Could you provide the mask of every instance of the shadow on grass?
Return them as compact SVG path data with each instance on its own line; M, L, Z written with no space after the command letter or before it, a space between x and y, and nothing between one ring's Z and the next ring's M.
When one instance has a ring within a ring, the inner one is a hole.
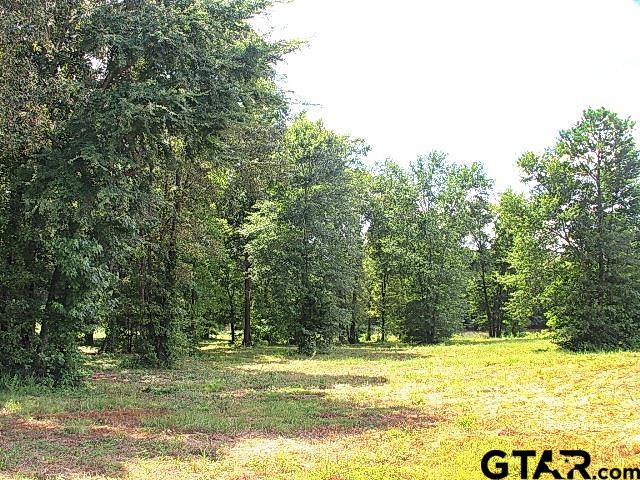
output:
M544 339L543 337L528 336L520 337L511 337L491 338L487 336L479 337L466 338L462 337L454 338L443 343L441 345L452 346L478 346L480 347L488 345L494 345L498 344L503 345L509 345L531 343L538 342Z
M315 359L322 360L349 359L365 359L369 361L384 361L388 360L395 361L401 361L422 358L427 358L433 356L424 352L420 354L412 350L411 345L392 343L363 343L356 345L340 346L326 355L318 355Z
M79 475L84 476L94 475L125 476L123 464L132 459L153 456L173 456L181 454L180 444L170 439L162 439L143 432L138 434L134 433L135 428L131 426L136 417L131 415L127 426L102 421L98 424L92 422L86 417L59 419L53 417L39 420L12 415L0 416L0 472L39 478L55 478Z
M246 438L320 439L356 435L368 430L382 430L396 427L429 428L446 419L447 415L406 408L369 407L350 400L331 398L330 389L382 385L388 380L381 376L322 374L244 369L229 364L217 370L206 362L196 371L136 371L94 375L88 395L114 395L114 408L102 402L93 404L91 399L70 397L64 409L55 413L22 412L0 415L0 472L45 478L91 475L122 477L127 475L127 466L139 460L156 458L185 460L202 457L204 452L214 462L218 449L231 447ZM130 396L126 407L118 406L115 393ZM21 400L17 395L4 397L5 402Z
M336 346L325 354L319 354L313 357L314 360L335 360L360 358L368 360L379 361L389 360L397 361L432 357L436 354L431 354L428 349L418 349L414 347L461 346L517 345L529 344L549 339L549 335L543 334L511 337L491 338L486 334L478 332L469 332L437 344L409 344L397 342L364 342L353 345L349 344ZM230 360L237 363L248 361L256 361L267 360L271 363L285 363L293 359L306 359L311 358L298 353L296 347L279 345L273 346L256 346L248 349L238 346L231 346L224 340L210 340L203 343L201 354L203 359L213 361L219 360L226 362Z
M229 346L227 342L213 340L202 343L200 355L204 360L225 362L230 361L237 362L267 360L271 363L284 363L294 359L305 360L311 358L322 361L326 360L357 359L361 358L373 361L384 360L390 360L394 361L428 357L432 355L420 354L412 350L412 345L397 343L361 343L353 345L337 345L325 353L319 353L312 357L300 354L295 346L285 346L281 345L269 346L256 346L249 348L238 346Z
M356 370L361 374L339 374L340 360L363 359L356 365L365 365L366 360L399 360L429 357L431 349L413 349L400 344L367 344L339 347L328 355L319 355L306 364L307 357L298 356L294 347L258 347L250 349L230 347L222 342L208 342L209 348L196 358L188 359L176 370L117 370L118 357L91 358L90 365L96 372L85 389L72 392L18 391L0 395L0 475L7 473L42 478L97 475L125 477L131 464L146 459L174 459L181 461L205 457L214 462L220 449L231 447L248 438L325 439L347 437L349 441L358 442L356 435L368 430L384 430L396 427L424 429L452 420L453 414L448 411L393 407L377 407L364 404L355 395L362 392L375 397L375 389L389 382L372 363ZM454 338L451 345L519 344L541 340L535 337L503 339ZM287 370L289 363L295 364L296 371ZM338 365L329 364L328 360L338 360Z

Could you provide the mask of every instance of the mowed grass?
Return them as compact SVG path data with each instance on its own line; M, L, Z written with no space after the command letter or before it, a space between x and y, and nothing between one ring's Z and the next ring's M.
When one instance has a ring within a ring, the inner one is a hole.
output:
M206 344L198 356L185 360L175 371L121 370L118 357L90 356L91 378L82 389L56 392L25 388L0 393L0 478L154 478L362 480L423 479L481 479L480 459L489 449L584 449L591 453L595 467L640 467L640 354L632 352L578 354L561 351L544 336L493 340L480 336L461 336L446 345L423 347L369 344L352 347L339 347L327 355L310 358L299 357L293 349L280 347L230 348L223 341ZM517 462L511 462L512 478L519 478Z

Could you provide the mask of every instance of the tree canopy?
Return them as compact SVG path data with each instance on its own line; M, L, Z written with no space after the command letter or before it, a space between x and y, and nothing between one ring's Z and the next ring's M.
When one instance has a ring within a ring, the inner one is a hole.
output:
M518 160L528 192L496 192L481 163L457 164L437 150L420 156L406 168L390 160L370 166L364 141L335 132L304 114L290 114L287 95L276 80L276 65L295 45L270 40L254 28L251 19L270 5L258 0L125 0L121 2L64 0L57 2L4 2L0 8L0 361L1 373L62 383L79 380L79 343L92 343L94 331L105 332L98 348L103 352L125 352L144 364L166 367L197 348L199 341L228 327L231 341L295 344L305 355L325 351L335 343L398 339L418 343L441 343L463 328L485 330L492 336L517 335L529 328L551 328L560 344L571 349L637 348L640 344L640 202L640 159L633 135L633 122L603 108L586 110L577 125L560 133L556 144L543 153L526 153Z

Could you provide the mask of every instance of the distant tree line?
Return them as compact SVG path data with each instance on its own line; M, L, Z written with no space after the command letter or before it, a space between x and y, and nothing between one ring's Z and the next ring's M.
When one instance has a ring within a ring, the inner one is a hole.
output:
M266 0L152 0L30 2L8 0L0 6L0 361L1 374L73 382L79 378L79 343L92 343L95 330L105 331L99 351L132 353L144 365L168 367L212 334L229 330L232 343L292 344L309 355L339 343L396 339L418 343L439 343L465 327L484 330L494 337L519 334L531 326L552 328L558 343L573 350L640 347L640 156L633 138L633 123L604 109L588 109L574 127L560 133L557 143L542 154L526 153L518 162L530 191L496 193L481 164L457 165L439 151L420 156L405 170L389 159L368 169L361 160L369 149L363 142L328 130L323 124L289 112L287 96L276 86L275 65L296 45L271 41L252 26L251 19L269 6Z

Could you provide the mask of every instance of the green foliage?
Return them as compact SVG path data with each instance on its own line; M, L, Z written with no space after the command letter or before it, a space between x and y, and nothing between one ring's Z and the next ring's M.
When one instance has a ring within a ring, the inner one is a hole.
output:
M277 92L272 86L273 64L289 47L264 41L252 28L248 20L267 4L253 1L81 2L70 0L27 7L20 2L3 11L0 33L2 72L0 87L2 92L1 139L0 256L2 260L0 319L0 365L7 371L61 380L75 370L76 337L106 320L109 334L104 348L138 351L148 362L169 366L184 348L202 309L191 302L204 270L199 244L210 231L212 175L222 133L247 120L249 111L276 101Z
M519 263L521 243L514 244L516 237L518 242L528 238L523 228L526 205L523 197L508 190L500 196L498 205L490 205L486 196L478 198L473 204L474 218L471 236L471 246L474 252L471 278L468 293L474 326L485 328L490 337L499 337L506 334L519 335L532 324L532 317L537 305L529 295L530 291L524 292L535 278L524 271Z
M499 198L497 231L505 240L500 251L501 258L506 261L497 279L508 294L508 299L503 307L512 333L516 333L533 324L545 325L544 312L545 304L543 292L549 280L548 254L539 241L543 232L537 226L538 219L535 208L523 195L508 191Z
M638 242L640 210L638 182L640 159L632 134L633 123L603 109L586 111L578 124L570 130L562 131L555 147L542 155L525 154L519 162L530 181L535 182L527 223L529 233L520 240L517 270L532 272L546 270L546 274L540 277L544 289L533 297L545 305L547 315L560 343L572 349L636 347L640 344L640 318L638 314L640 288Z
M479 165L475 164L469 167L461 167L447 162L444 154L433 152L427 156L421 157L412 167L415 189L415 208L408 214L407 236L405 248L406 255L404 268L407 273L409 294L401 327L402 337L422 343L434 343L448 338L460 328L466 307L465 300L466 277L471 259L465 241L471 232L474 215L470 206L476 196L484 196L488 183Z
M366 213L368 225L366 239L366 252L369 259L370 314L380 326L380 340L385 342L388 328L395 330L402 313L403 306L406 302L406 282L402 275L404 263L404 247L406 246L407 214L413 210L415 203L412 183L408 174L392 161L383 162L369 181L368 207Z
M458 166L437 151L418 158L407 172L389 160L369 172L357 162L367 149L362 142L335 133L302 115L289 120L286 96L276 85L274 65L293 45L271 42L253 28L251 19L270 4L265 0L165 0L23 2L7 0L0 7L0 377L31 379L54 385L78 383L81 370L78 339L100 328L107 332L99 351L131 353L128 363L171 367L180 356L196 351L199 341L229 325L235 344L237 327L242 326L244 347L256 341L296 344L301 352L313 354L337 342L358 343L367 320L366 341L377 327L381 342L390 334L412 342L433 343L446 340L466 322L496 337L549 323L561 344L573 349L640 347L640 253L639 155L632 136L633 123L603 109L586 111L577 126L561 133L557 145L540 156L529 152L519 162L532 186L530 196L507 192L492 206L491 184L480 165Z
M348 314L344 299L351 296L355 283L358 252L361 241L361 217L350 170L363 148L360 143L330 132L319 123L312 122L301 115L294 121L285 134L282 146L278 153L284 164L283 178L268 200L262 201L250 218L244 234L250 239L248 247L257 281L262 285L257 298L257 308L272 334L279 334L294 341L302 352L311 354L326 349L339 333L341 319Z
M408 174L388 160L371 182L368 216L367 249L371 259L369 265L372 294L372 314L380 319L381 339L385 339L387 325L406 340L423 343L435 343L448 338L461 327L466 305L465 292L472 252L466 247L467 238L472 232L482 230L484 224L474 229L475 225L488 222L480 214L477 205L480 201L488 205L488 195L490 184L479 165L461 167L448 162L443 153L433 152L427 156L419 157Z

